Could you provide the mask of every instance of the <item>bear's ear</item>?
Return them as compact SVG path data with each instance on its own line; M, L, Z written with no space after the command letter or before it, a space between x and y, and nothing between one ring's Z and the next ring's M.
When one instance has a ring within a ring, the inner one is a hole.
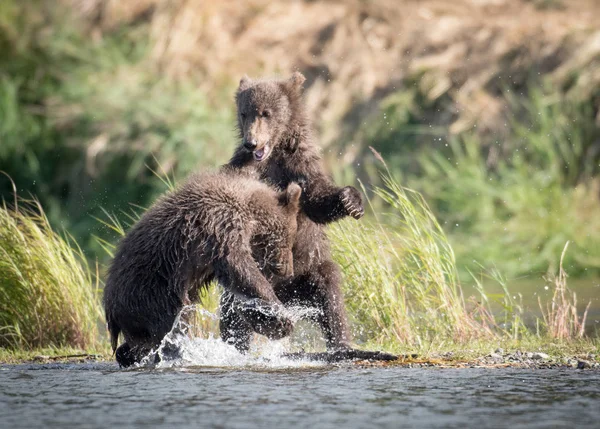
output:
M288 186L286 190L287 195L288 205L296 205L296 207L299 203L300 198L302 190L300 186L297 183L293 182L288 185Z
M286 208L290 214L295 216L298 213L300 204L300 197L302 192L302 188L298 184L293 182L289 184L285 191L281 192L279 196L279 200L280 204Z
M244 91L245 89L249 88L252 81L251 80L247 75L244 75L241 79L239 85L238 92Z
M303 74L297 71L292 74L292 75L288 80L287 82L288 86L297 90L300 90L302 86L306 79Z

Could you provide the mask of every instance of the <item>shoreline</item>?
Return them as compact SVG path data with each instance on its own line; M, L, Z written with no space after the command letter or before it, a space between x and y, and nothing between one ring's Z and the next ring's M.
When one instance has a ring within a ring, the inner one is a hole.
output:
M600 357L594 354L550 356L541 352L528 352L502 353L498 351L487 355L469 358L457 357L451 352L439 354L433 353L428 356L421 357L417 354L410 354L400 355L398 360L390 361L350 360L337 362L323 363L336 367L346 367L350 366L363 367L379 367L384 368L395 367L418 368L443 368L466 369L480 368L501 369L509 368L539 370L544 369L567 369L600 371ZM114 362L113 356L102 353L71 353L54 355L40 354L10 358L0 355L0 366L24 365L73 364L106 363Z
M534 370L543 369L567 369L600 371L600 363L595 357L571 356L539 358L535 359L530 358L520 359L515 359L509 356L500 358L489 355L471 359L455 359L433 358L422 359L416 358L400 359L396 361L388 362L360 362L361 365L370 366L402 366L410 368L456 368L463 369L486 368L496 368L500 369L505 368L528 369Z

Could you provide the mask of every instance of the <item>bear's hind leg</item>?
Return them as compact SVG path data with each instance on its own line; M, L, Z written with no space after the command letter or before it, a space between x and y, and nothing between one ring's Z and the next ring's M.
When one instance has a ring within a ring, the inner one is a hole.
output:
M290 281L286 281L276 286L275 291L279 299L286 305L299 305L315 307L319 312L312 318L318 322L325 338L328 350L350 349L350 336L341 287L341 274L338 266L332 260L324 260L315 269L308 273L298 275Z

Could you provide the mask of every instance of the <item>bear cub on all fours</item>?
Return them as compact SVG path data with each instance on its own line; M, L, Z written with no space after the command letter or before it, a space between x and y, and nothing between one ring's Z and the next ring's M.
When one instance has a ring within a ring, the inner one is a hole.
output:
M292 182L301 184L302 191L296 238L293 248L294 274L292 278L275 281L273 285L276 295L284 305L299 305L316 308L313 318L320 326L326 341L327 348L342 359L357 357L383 359L395 357L377 352L362 352L351 349L351 341L341 288L341 274L339 268L332 258L324 225L348 216L358 219L363 216L364 210L360 192L352 186L338 187L325 172L318 150L302 97L302 86L305 80L301 73L296 72L288 79L258 79L242 78L236 96L240 143L227 166L247 173L280 189L284 189ZM236 313L231 301L224 300L222 304L222 312L229 315L227 319L220 322L227 332L236 332L237 346L240 350L246 349L251 329L244 321L242 315Z
M290 334L293 328L292 323L285 315L270 282L293 274L293 262L291 250L295 238L301 188L293 182L282 193L245 175L225 169L217 173L195 175L176 190L160 198L142 217L121 241L109 269L103 300L112 347L120 366L129 366L139 361L152 350L157 348L163 338L172 328L176 318L184 306L198 300L200 289L215 278L224 289L228 298L250 305L236 305L235 311L253 331L277 339ZM125 343L117 348L119 333L124 335ZM233 341L232 333L222 332L223 339Z

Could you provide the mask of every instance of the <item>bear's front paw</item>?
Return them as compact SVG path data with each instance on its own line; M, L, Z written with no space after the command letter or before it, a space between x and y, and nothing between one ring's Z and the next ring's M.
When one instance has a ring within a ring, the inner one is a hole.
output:
M364 214L364 209L360 192L355 188L351 186L348 186L342 189L341 196L341 200L343 204L347 214L355 219L360 219Z

